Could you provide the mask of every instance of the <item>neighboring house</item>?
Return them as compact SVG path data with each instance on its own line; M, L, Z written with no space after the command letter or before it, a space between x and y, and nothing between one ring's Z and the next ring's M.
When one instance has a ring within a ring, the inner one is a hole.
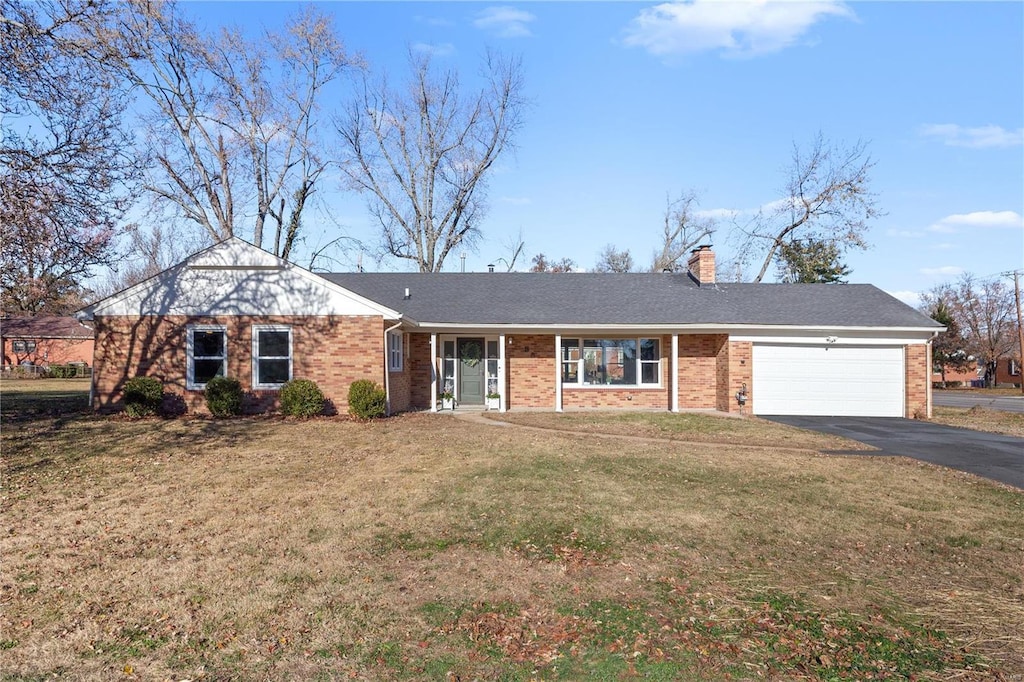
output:
M28 364L46 366L59 364L80 363L91 365L93 361L94 333L92 328L69 316L38 315L30 317L12 317L0 320L0 338L2 342L2 361L4 367Z
M996 386L1005 385L1012 385L1020 388L1022 380L1021 365L1019 358L1013 357L1004 357L997 361L995 382Z
M983 368L975 365L964 369L959 369L947 367L945 374L945 379L947 387L965 386L971 386L973 382L984 379ZM932 376L933 384L940 385L943 380L943 376L941 372L935 371Z
M500 393L500 410L534 409L619 408L672 410L703 409L761 414L927 416L930 412L930 339L943 327L871 285L716 284L714 255L708 246L693 251L688 273L618 274L457 273L366 273L314 274L234 238L200 252L155 277L98 302L81 312L95 323L97 342L93 392L96 409L118 409L125 380L138 374L156 376L191 409L203 409L202 388L210 378L223 373L239 379L248 392L247 408L255 411L275 406L277 389L290 378L314 379L339 411L345 411L348 386L357 379L371 379L385 388L391 411L438 409L441 393L451 389L460 405L483 405L486 393Z

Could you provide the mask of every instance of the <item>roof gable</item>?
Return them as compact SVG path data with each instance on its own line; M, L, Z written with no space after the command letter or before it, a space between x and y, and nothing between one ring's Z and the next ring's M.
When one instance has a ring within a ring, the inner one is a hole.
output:
M253 315L259 316L326 315L378 315L392 319L400 317L399 313L234 237L199 252L153 277L90 305L82 311L84 317L103 316L180 315L193 316Z

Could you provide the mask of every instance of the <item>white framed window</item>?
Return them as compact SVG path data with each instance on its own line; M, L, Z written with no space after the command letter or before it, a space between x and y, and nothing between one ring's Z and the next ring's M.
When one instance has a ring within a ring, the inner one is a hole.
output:
M291 327L283 325L253 325L252 330L253 339L252 356L253 360L252 377L252 386L257 389L277 389L292 378L292 336Z
M36 341L20 340L14 340L12 343L12 352L17 353L30 353L36 350Z
M1021 367L1019 363L1014 359L1008 359L1008 374L1012 376L1019 376L1021 373Z
M388 337L388 365L389 371L396 372L402 371L403 367L403 334L400 332L389 332Z
M218 325L192 325L187 328L187 378L186 385L188 390L203 390L209 380L217 376L224 376L226 372L227 357L226 328Z
M661 381L660 340L655 338L563 338L561 347L562 383L567 385L616 387L623 386L659 386Z

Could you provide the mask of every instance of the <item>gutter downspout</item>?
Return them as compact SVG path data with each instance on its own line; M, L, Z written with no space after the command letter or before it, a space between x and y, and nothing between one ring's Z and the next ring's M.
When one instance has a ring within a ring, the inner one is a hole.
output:
M383 334L384 362L384 388L386 396L386 416L391 416L391 401L389 376L390 372L390 351L388 343L388 334L402 326L401 318L395 325L386 329ZM403 344L402 351L404 355L405 349ZM403 372L405 370L403 361Z

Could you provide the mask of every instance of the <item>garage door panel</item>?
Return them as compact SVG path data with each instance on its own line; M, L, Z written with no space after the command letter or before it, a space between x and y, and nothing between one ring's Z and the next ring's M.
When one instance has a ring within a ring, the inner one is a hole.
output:
M830 416L903 416L904 356L902 347L863 347L755 344L753 351L753 410L755 414Z

